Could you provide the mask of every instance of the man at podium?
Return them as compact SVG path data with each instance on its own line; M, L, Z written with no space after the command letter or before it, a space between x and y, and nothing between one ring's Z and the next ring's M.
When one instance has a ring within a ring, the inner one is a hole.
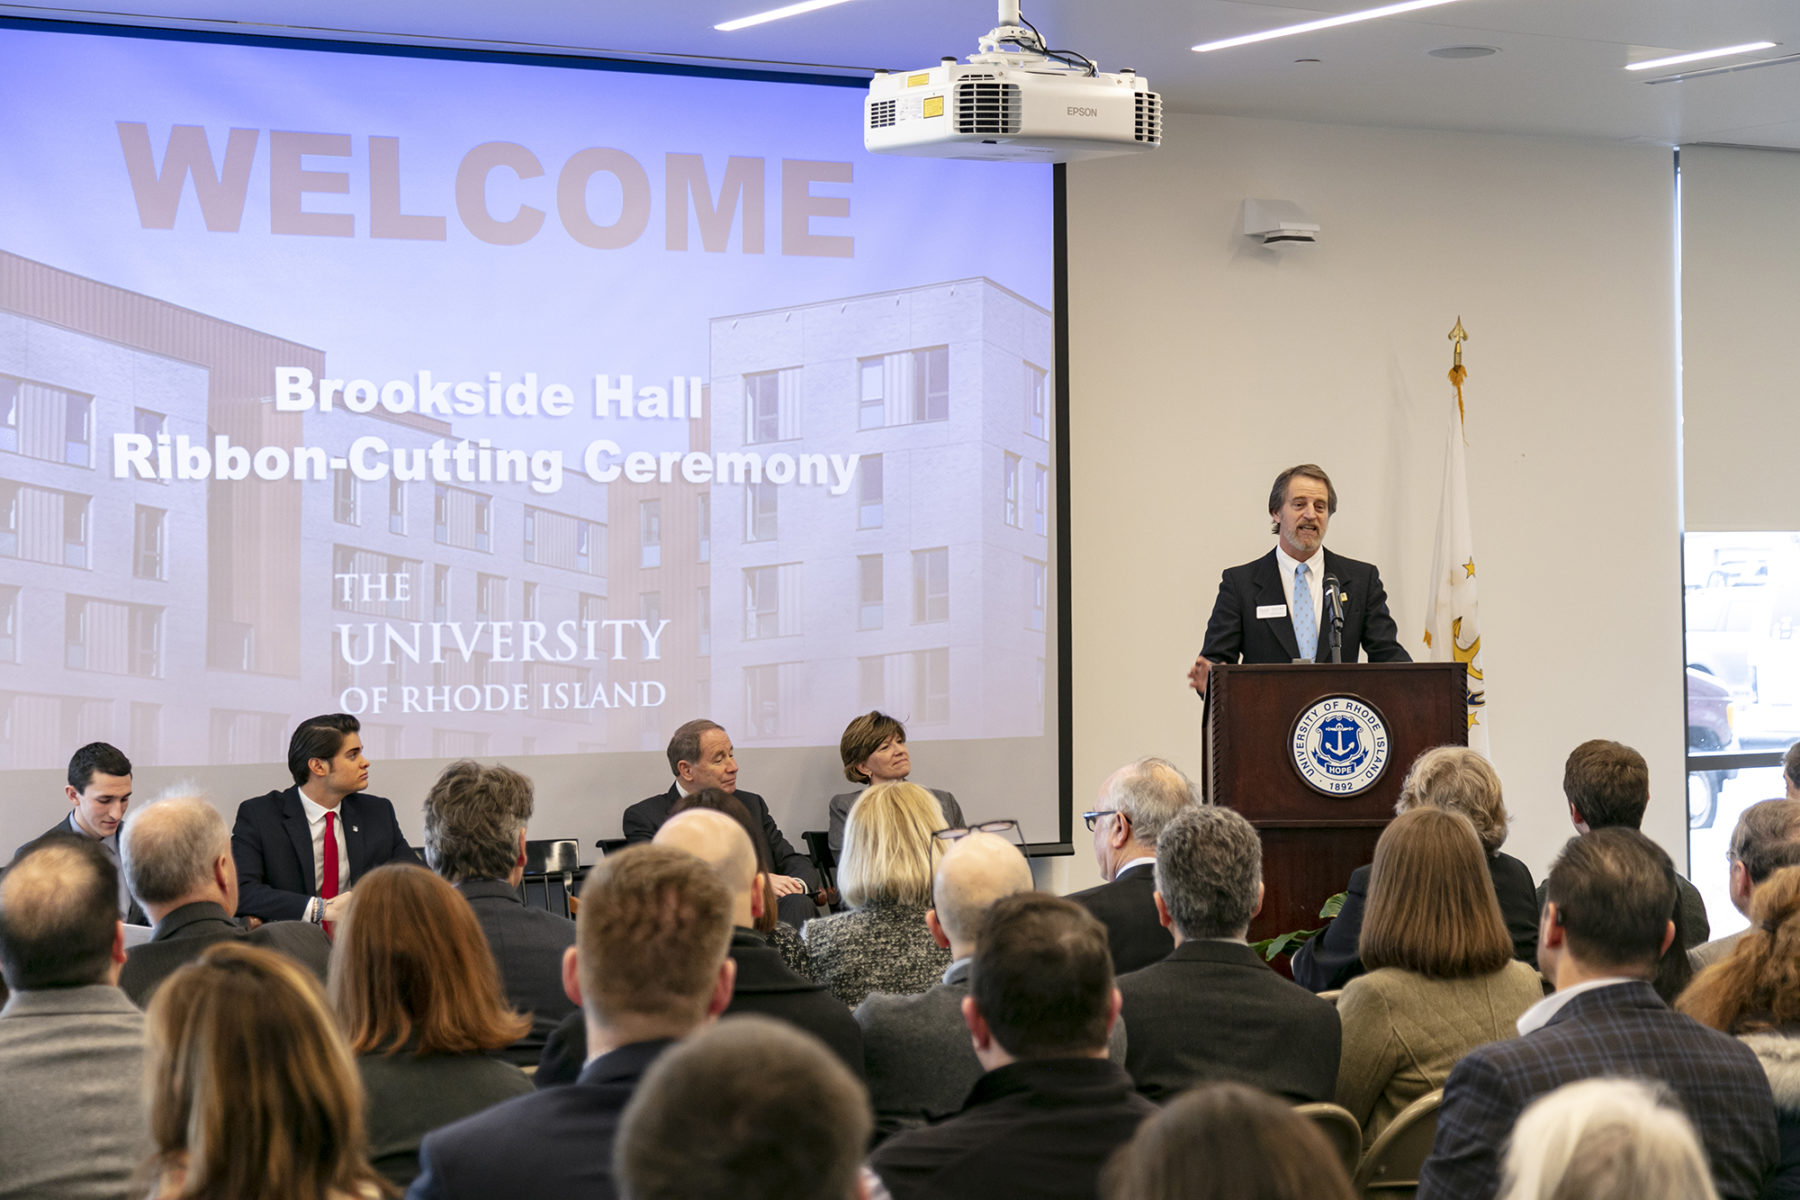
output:
M1342 652L1344 661L1356 661L1360 648L1372 662L1411 662L1409 653L1399 643L1377 567L1322 549L1330 518L1337 509L1336 491L1322 467L1303 463L1278 474L1269 495L1269 512L1278 544L1260 559L1225 570L1202 648L1189 674L1190 686L1204 695L1213 663L1281 663L1299 660L1331 662L1326 579L1334 579L1343 614Z

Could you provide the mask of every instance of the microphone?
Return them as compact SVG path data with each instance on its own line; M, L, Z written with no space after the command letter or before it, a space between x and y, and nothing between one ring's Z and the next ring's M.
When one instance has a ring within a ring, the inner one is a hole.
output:
M1330 660L1333 664L1342 662L1341 642L1343 625L1345 620L1339 581L1335 575L1329 573L1324 577L1323 584L1326 613L1328 620Z

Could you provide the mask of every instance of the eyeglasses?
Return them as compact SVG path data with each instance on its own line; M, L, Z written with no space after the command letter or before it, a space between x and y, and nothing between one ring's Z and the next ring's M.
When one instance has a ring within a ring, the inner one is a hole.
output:
M952 827L934 831L933 838L945 842L953 842L974 833L985 833L1004 837L1022 850L1026 845L1017 821L1010 819L988 821L965 827Z
M1088 831L1094 831L1100 818L1111 816L1119 816L1128 821L1130 817L1116 809L1111 810L1093 810L1080 813Z

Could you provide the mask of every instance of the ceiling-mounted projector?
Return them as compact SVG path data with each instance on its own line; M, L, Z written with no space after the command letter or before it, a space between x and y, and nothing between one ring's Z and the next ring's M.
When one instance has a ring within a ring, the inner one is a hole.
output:
M947 56L937 66L909 72L880 72L873 78L865 104L865 149L876 153L1002 161L1063 162L1153 149L1161 144L1161 100L1133 70L1104 75L1083 55L1048 49L1040 35L1020 15L1018 0L999 0L999 26L978 40L978 51L963 64Z

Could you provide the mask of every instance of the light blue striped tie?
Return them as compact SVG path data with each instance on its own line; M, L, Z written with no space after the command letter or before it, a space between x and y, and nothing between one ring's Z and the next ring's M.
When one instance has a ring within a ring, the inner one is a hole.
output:
M1300 658L1309 661L1314 660L1317 648L1318 622L1308 581L1308 564L1302 562L1296 566L1294 585L1293 624Z

